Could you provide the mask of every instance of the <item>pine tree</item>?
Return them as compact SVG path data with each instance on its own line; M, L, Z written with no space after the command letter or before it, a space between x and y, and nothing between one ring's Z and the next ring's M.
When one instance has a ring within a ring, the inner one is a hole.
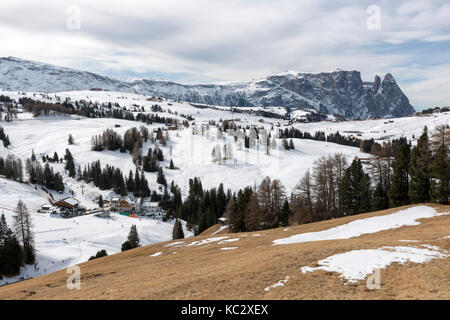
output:
M408 144L402 144L399 149L397 153L396 157L392 164L393 171L388 195L389 199L390 207L395 207L409 204L408 192L409 188L409 174L410 152L410 148Z
M140 247L140 241L136 226L137 225L132 225L127 239L122 245L121 252Z
M135 183L133 178L133 174L131 170L130 169L128 180L127 178L126 184L126 188L128 192L135 192L136 188L135 187Z
M68 170L69 176L70 177L74 178L76 173L74 161L69 149L66 149L66 153L65 158L66 162L65 169Z
M279 213L278 218L279 225L280 227L284 227L288 225L289 223L289 216L291 215L290 206L289 208L289 203L286 198L285 200L282 207L282 208Z
M5 216L2 212L2 214L0 218L0 249L4 244L4 239L5 239L8 227L6 221Z
M359 213L370 212L371 210L372 199L371 188L371 182L370 178L368 174L363 174L363 175L360 181L359 188L359 196L360 202Z
M101 194L98 199L98 204L100 208L103 208L104 204L103 198Z
M413 149L411 153L410 166L409 170L410 176L408 195L411 203L425 203L430 201L430 160L431 156L429 146L427 128L425 127L423 133L419 139L417 145Z
M374 191L372 201L372 210L375 211L383 210L389 208L389 200L385 189L382 183L377 183L377 184Z
M176 220L173 227L173 240L179 239L183 239L184 238L184 234L181 223L177 218Z
M295 149L294 143L292 139L290 139L289 144L289 149L291 149L291 150Z
M143 172L141 172L140 183L139 189L139 193L141 197L149 197L151 194L151 192L148 186L148 181L147 181L145 176Z
M339 206L344 215L353 215L370 210L371 193L370 188L370 179L368 175L364 173L360 160L354 160L348 169L346 169L339 187Z
M178 231L179 239L183 239L185 237L181 221L178 221Z
M450 139L450 129L448 125L441 125L436 127L430 139L432 152L433 152L431 168L431 174L432 178L431 185L431 196L434 201L437 201L442 204L449 204L450 178L450 157L449 153Z
M449 204L450 184L450 160L447 147L443 143L436 151L433 157L431 168L433 180L431 184L431 195L433 200L437 201L442 204Z
M167 182L164 174L163 171L162 167L160 167L158 171L157 178L157 182L158 184L167 185Z
M69 134L68 143L69 145L73 145L74 144L74 140L71 134Z
M169 169L173 169L171 170L175 169L172 158L170 161Z
M6 226L5 233L3 237L3 245L0 249L0 274L11 276L18 274L23 263L22 249L21 248L19 242L13 232Z

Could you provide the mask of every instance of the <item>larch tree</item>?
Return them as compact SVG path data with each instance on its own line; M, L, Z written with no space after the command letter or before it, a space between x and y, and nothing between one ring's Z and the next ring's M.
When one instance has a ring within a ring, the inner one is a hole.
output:
M34 236L32 230L32 223L30 214L26 206L20 199L15 210L15 214L13 217L13 224L15 232L19 241L22 243L24 251L23 262L26 264L32 264L35 262L34 247Z

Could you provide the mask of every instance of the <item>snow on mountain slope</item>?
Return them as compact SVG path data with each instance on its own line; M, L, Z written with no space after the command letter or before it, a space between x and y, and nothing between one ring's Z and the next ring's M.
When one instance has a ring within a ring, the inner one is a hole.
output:
M94 74L16 58L0 58L0 89L9 90L51 92L98 89L113 91L138 93L148 95L158 96L175 100L214 105L242 107L250 106L261 107L281 106L296 109L312 109L324 113L349 118L360 118L393 116L397 117L410 114L415 111L391 75L387 73L382 81L377 75L373 83L363 82L359 71L346 71L338 70L333 72L316 74L291 72L279 74L248 82L238 82L223 84L207 84L189 85L166 81L142 79L128 82Z
M88 90L94 88L101 88L105 90L124 91L132 91L126 83L119 80L90 73L38 62L30 61L12 57L0 58L0 89L9 90L47 92L53 92L77 90Z
M292 126L302 131L307 131L313 133L316 131L323 131L327 134L338 131L344 135L354 135L361 139L373 139L379 142L386 141L404 136L408 139L413 140L418 138L422 132L424 127L427 126L429 131L433 131L434 128L440 125L450 125L450 112L444 112L442 113L425 116L418 116L402 117L388 120L384 119L338 122L324 121L311 124L305 123L294 123Z
M224 135L222 139L217 139L215 126L211 126L205 135L192 135L192 128L169 132L170 140L166 147L162 147L166 159L161 165L166 168L172 158L178 170L164 170L168 182L174 181L181 187L183 194L187 192L189 178L200 177L205 188L217 187L222 181L225 187L234 190L258 183L266 176L279 179L285 184L288 193L315 160L324 155L339 152L345 153L350 161L356 156L365 156L356 148L318 141L293 139L297 150L286 151L279 145L266 156L264 148L260 145L250 149L240 148L231 136ZM89 163L98 160L104 165L108 164L120 168L125 175L136 170L129 153L124 153L109 151L98 152L92 151L90 142L93 135L98 135L108 128L114 130L122 135L129 128L142 126L140 122L112 119L92 119L76 117L46 117L32 118L28 113L22 113L14 122L2 123L10 138L11 144L8 151L24 159L29 158L33 149L37 156L48 155L52 156L56 151L60 157L64 155L65 149L69 149L74 158L76 166L82 168ZM222 149L227 142L233 149L234 159L225 161L222 165L212 163L211 150L218 145ZM196 121L198 128L209 120L224 116L230 116L230 112L208 109L201 109ZM151 190L158 190L159 186L156 182L156 173L145 173ZM81 199L88 195L80 195L82 184L67 177L67 181ZM249 116L240 124L257 124L256 117ZM66 176L63 164L53 164L54 169ZM69 146L67 142L69 133L74 137L75 144ZM94 192L85 203L90 204L98 194ZM145 143L142 149L143 154L151 147L150 143ZM184 111L196 111L194 107L184 105ZM150 130L163 125L152 124ZM271 124L265 123L266 129L270 130ZM0 154L5 152L4 148L0 147ZM111 196L105 191L104 197ZM117 123L121 128L114 128ZM177 108L179 104L171 106Z

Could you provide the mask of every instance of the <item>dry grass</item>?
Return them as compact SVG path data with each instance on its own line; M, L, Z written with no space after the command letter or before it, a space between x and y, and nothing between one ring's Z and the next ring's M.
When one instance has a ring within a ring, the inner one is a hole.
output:
M388 210L305 225L290 227L288 231L277 229L245 234L234 234L229 237L242 239L224 244L213 243L205 246L179 247L165 247L165 243L144 247L81 264L82 279L81 290L67 290L66 285L67 275L65 269L45 276L0 288L0 299L450 299L450 277L449 258L433 260L425 264L394 264L381 271L381 290L368 290L364 281L348 285L335 273L321 271L303 274L300 270L303 265L314 266L318 261L334 254L357 249L378 248L387 245L407 245L397 240L419 240L423 243L434 245L450 251L450 239L441 239L450 234L450 216L441 216L429 219L423 219L420 225L384 231L344 240L323 241L276 246L271 245L273 240L304 232L319 231L347 223L353 220L392 213L402 208ZM267 291L263 289L288 276L291 277L286 286ZM450 206L431 205L442 211L450 211ZM239 249L223 251L218 248L234 246ZM156 257L148 256L160 251L164 253ZM199 236L195 240L207 238L207 236ZM186 243L194 240L189 238Z

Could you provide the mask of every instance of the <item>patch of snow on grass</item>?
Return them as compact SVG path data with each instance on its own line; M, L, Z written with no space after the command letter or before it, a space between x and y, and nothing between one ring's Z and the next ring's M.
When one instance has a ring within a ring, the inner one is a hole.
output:
M218 242L218 244L223 244L231 242L234 242L240 240L240 238L234 238L232 239L228 239Z
M360 236L364 234L376 233L384 230L395 229L404 226L408 226L419 225L418 219L435 217L437 216L450 214L450 212L438 213L434 208L426 206L416 206L391 214L356 220L349 223L321 231L299 234L286 238L278 239L273 241L273 245L289 244L316 241L328 240L347 239Z
M279 287L283 287L286 284L290 278L289 276L285 276L287 277L283 280L281 280L274 284L270 286L265 288L264 290L266 291L270 291L271 289Z
M184 241L176 241L178 242L174 242L166 245L163 247L169 247L178 246L184 243Z
M220 241L228 238L228 236L223 236L225 237L219 237L209 238L197 241L194 241L186 245L187 247L192 246L197 246L209 244L213 242L218 242Z
M223 250L234 250L239 248L237 247L224 247L219 249Z
M439 251L412 247L399 246L395 247L386 246L378 249L370 249L354 250L340 254L336 254L318 262L318 267L311 267L305 266L300 270L305 273L321 270L340 273L342 278L345 278L349 282L354 283L363 280L377 269L382 269L394 263L399 263L403 264L409 262L420 263L424 263L433 259L442 258L449 256L448 254Z
M157 252L152 255L149 256L154 257L161 255L163 253L161 252Z
M214 231L211 235L214 235L228 228L228 225L224 225L226 226L221 226L218 230Z
M427 249L439 251L440 249L440 247L426 244L421 244L420 246L427 248Z

